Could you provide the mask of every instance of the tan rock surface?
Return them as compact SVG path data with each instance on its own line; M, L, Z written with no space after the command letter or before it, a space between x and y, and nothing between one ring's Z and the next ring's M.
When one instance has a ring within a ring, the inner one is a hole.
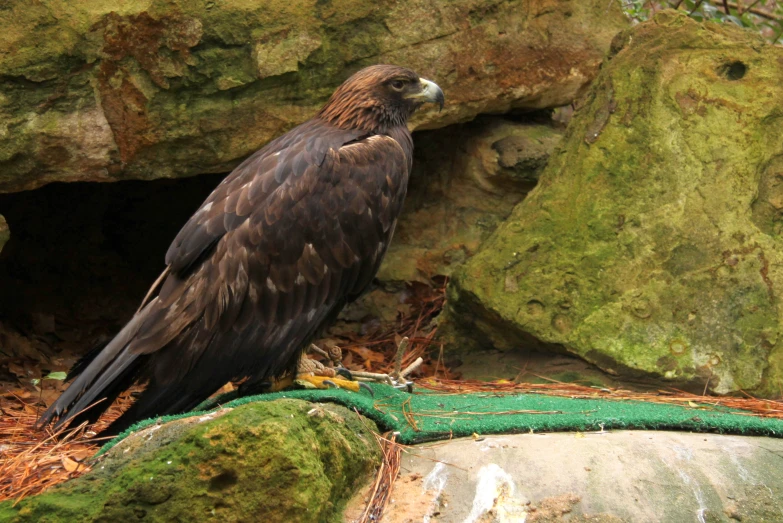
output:
M780 521L783 516L783 469L780 465L783 440L772 438L648 431L620 431L616 432L501 435L414 446L402 455L401 472L393 487L391 501L381 521L387 523L428 521L434 523L586 522L605 523L655 521L667 522ZM348 505L344 521L354 521L366 498L365 488Z
M45 0L33 3L13 0L0 8L0 193L31 189L52 181L146 179L228 171L246 155L313 115L335 87L357 68L374 63L393 63L408 66L440 83L449 103L440 114L429 108L414 121L415 128L435 128L470 119L483 112L504 112L516 107L537 108L569 104L594 76L614 34L628 25L616 2L590 1L407 0L398 2L369 0L247 2L243 0L199 1L128 0L120 3L101 0Z

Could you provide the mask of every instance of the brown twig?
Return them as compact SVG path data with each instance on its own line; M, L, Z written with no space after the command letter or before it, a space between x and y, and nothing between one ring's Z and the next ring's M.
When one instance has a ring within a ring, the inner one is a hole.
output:
M396 434L394 432L387 438L376 435L382 446L383 460L379 469L376 475L376 479L373 485L371 494L364 512L360 518L358 523L367 523L380 521L384 511L390 500L395 480L399 473L401 461L402 446L396 443Z
M727 15L730 14L730 9L736 9L739 17L744 13L748 12L756 16L780 23L783 23L783 18L774 14L755 7L758 1L753 2L751 5L746 7L738 2L733 2L726 0L721 0ZM704 0L698 0L693 9L688 13L690 15L697 11L702 4ZM683 2L680 0L671 7L674 9L679 9Z
M401 375L401 371L402 361L409 344L409 337L403 337L400 341L395 355L394 362L394 368L391 374L392 378L399 379Z
M738 14L748 12L754 15L776 22L783 23L783 17L778 16L772 13L769 13L762 10L754 7L757 2L755 2L749 6L743 9L741 13L740 13L739 8L739 4L734 2L726 2L730 8L738 9Z

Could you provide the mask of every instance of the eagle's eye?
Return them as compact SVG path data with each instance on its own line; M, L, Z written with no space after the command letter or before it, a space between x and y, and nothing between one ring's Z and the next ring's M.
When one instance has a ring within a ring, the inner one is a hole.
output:
M393 89L397 91L401 91L404 87L405 83L403 80L393 80L390 85Z

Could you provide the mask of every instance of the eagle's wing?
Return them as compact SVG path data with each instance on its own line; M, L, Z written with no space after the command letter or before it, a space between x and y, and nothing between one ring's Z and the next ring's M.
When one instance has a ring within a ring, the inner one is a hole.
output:
M228 232L236 229L248 219L251 213L270 198L274 199L280 187L304 175L306 168L321 167L328 152L338 149L344 144L362 138L363 132L356 130L345 130L325 125L317 120L311 120L293 131L271 142L245 160L215 189L179 232L166 253L165 261L170 270L183 277Z
M166 256L170 271L157 296L149 302L125 328L84 371L52 407L58 412L77 413L103 394L117 377L127 375L129 367L144 358L149 385L126 416L135 419L190 409L230 379L250 376L257 380L271 377L292 368L304 343L349 300L359 295L370 283L388 246L405 194L410 166L408 154L397 141L387 136L340 136L337 131L306 127L284 146L271 144L239 167L209 198L178 235Z

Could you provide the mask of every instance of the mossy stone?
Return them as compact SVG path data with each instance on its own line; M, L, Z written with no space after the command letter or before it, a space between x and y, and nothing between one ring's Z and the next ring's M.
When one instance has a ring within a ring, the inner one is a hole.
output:
M99 459L88 474L60 485L40 495L25 499L14 507L11 502L0 503L0 520L12 522L145 521L279 521L302 522L339 521L343 504L379 464L380 451L371 432L377 430L372 422L343 407L330 404L315 404L299 400L278 400L249 404L199 417L186 418L142 430L127 438Z
M535 341L582 357L611 373L634 378L643 377L723 394L742 390L765 396L779 396L783 382L783 349L779 330L783 319L783 244L781 234L783 161L783 49L766 44L758 35L727 24L697 23L680 12L668 11L618 36L583 106L577 112L557 153L553 155L537 186L467 264L455 273L449 291L450 325L459 332L454 338L476 346L523 347Z

